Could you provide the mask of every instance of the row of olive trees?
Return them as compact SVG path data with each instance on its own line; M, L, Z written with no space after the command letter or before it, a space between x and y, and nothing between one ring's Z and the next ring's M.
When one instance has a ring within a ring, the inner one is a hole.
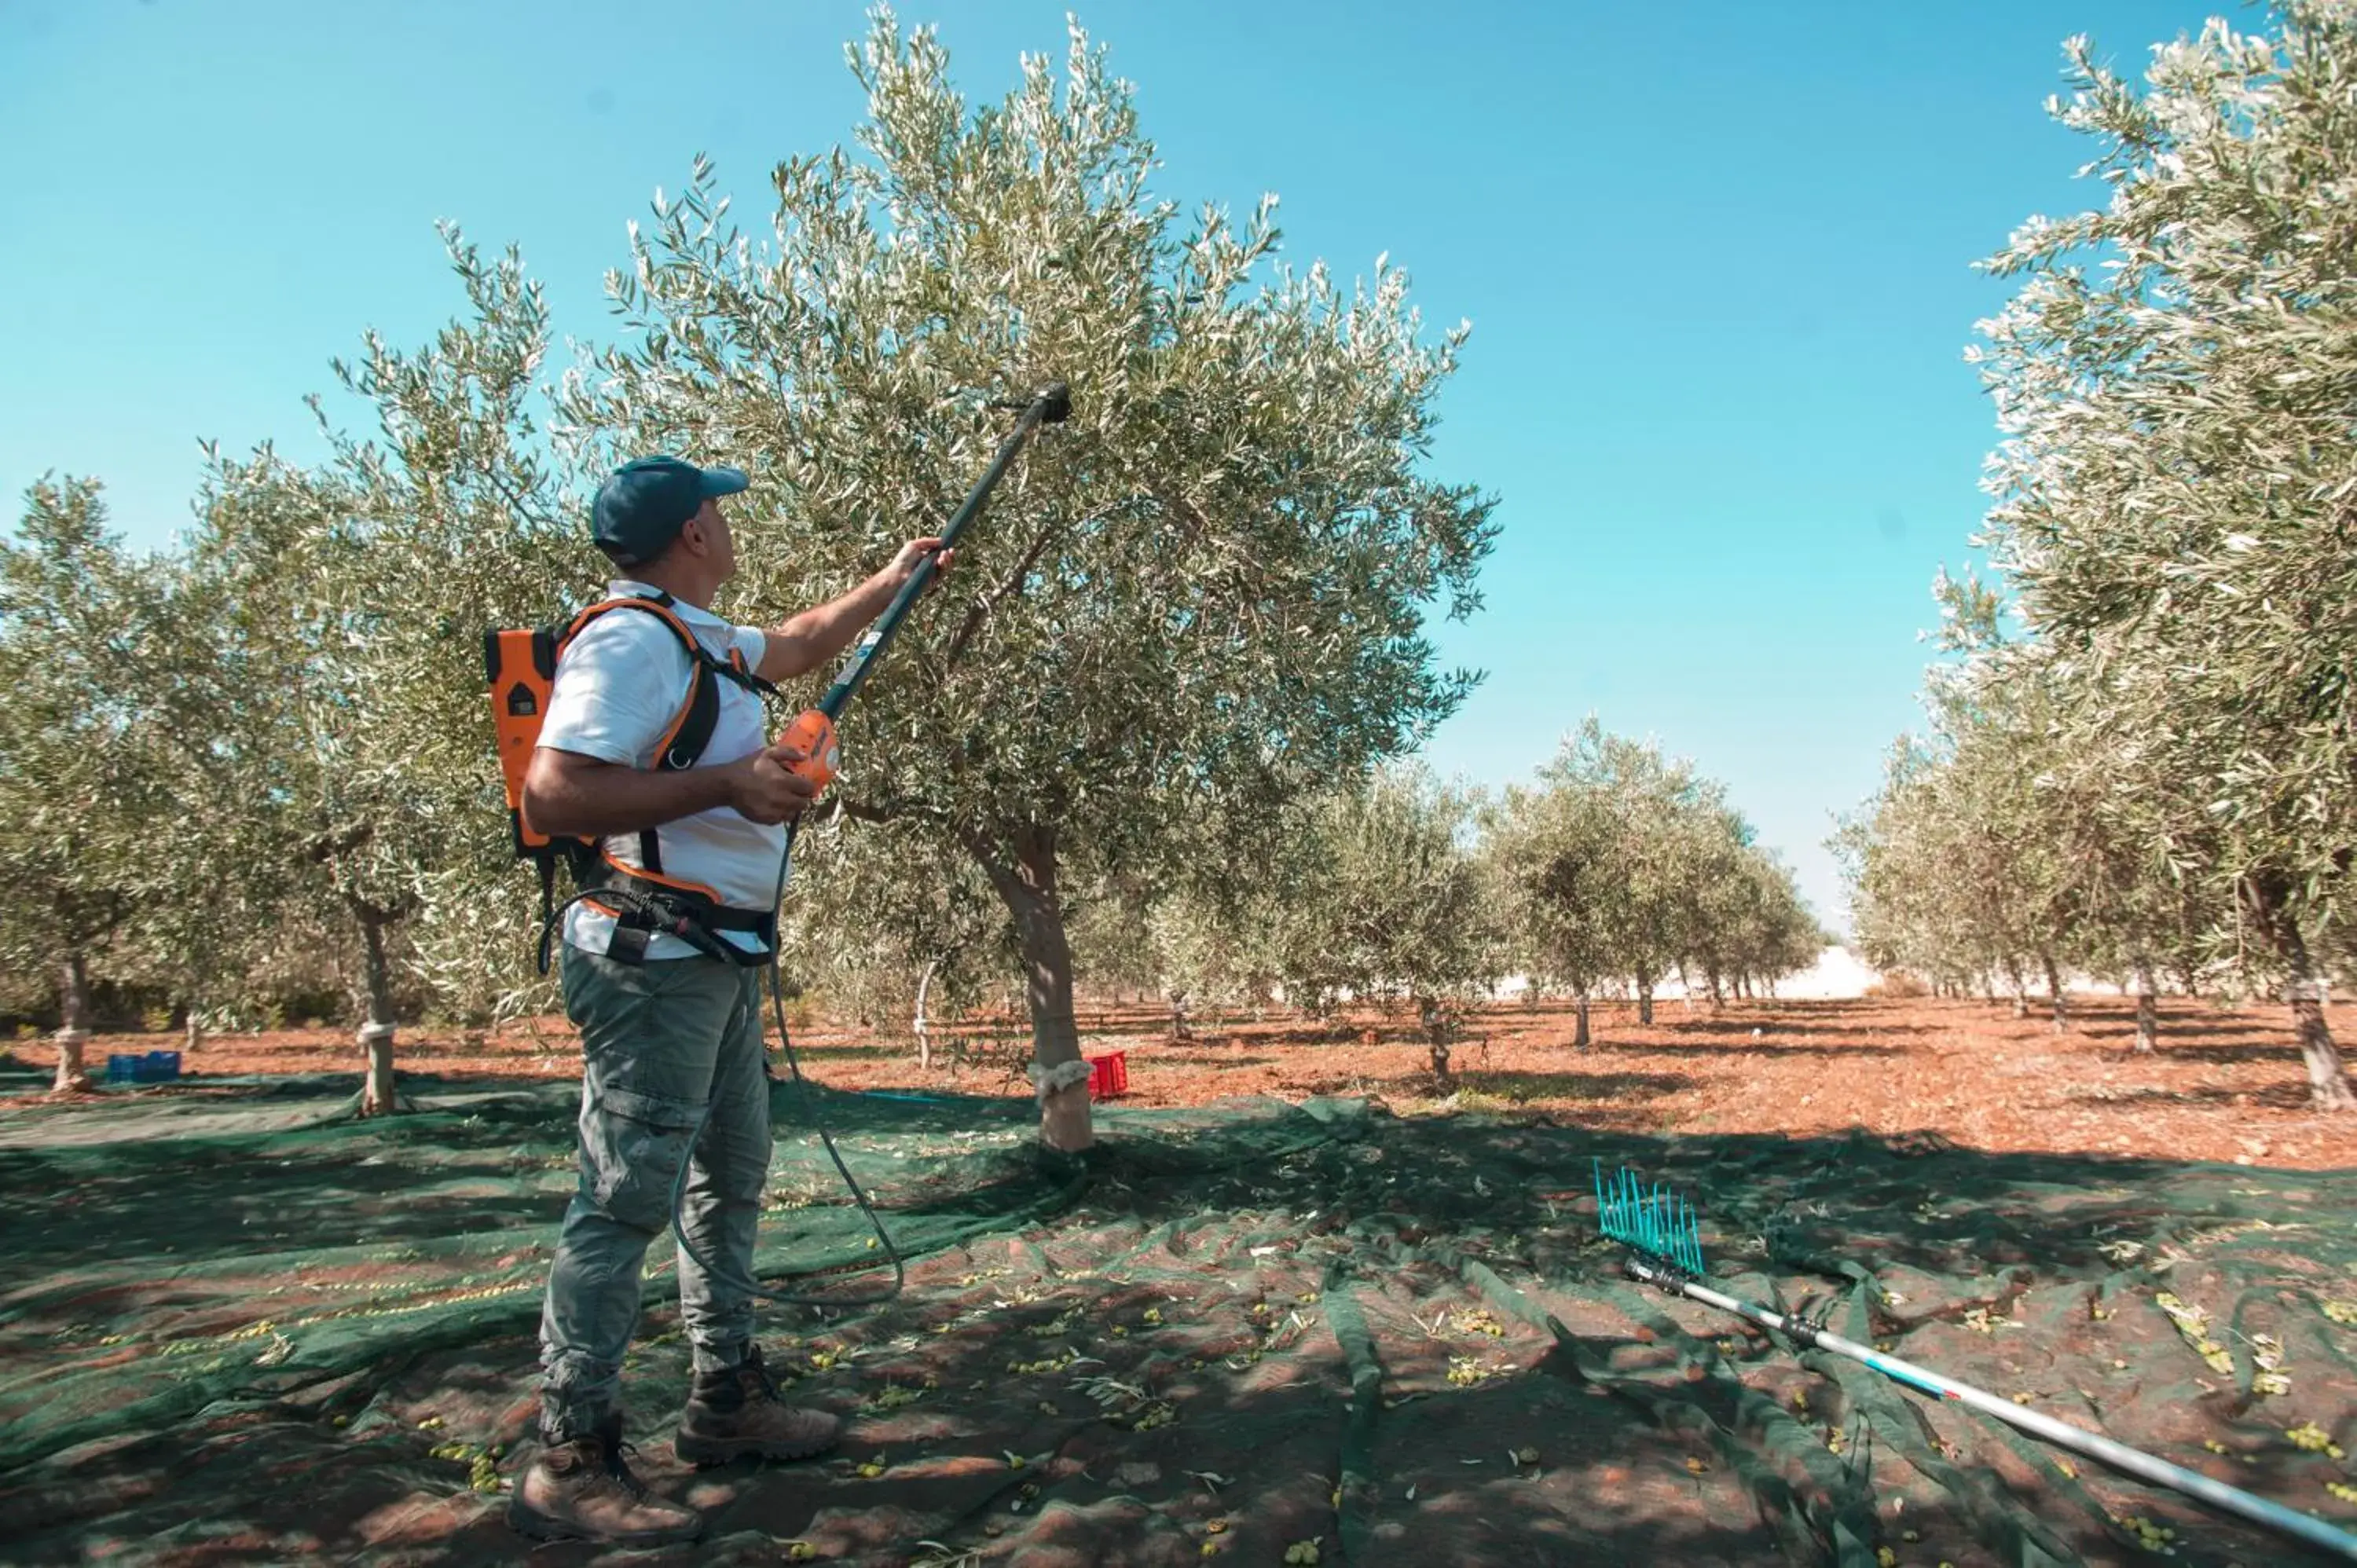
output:
M1323 1015L1345 1000L1413 1008L1442 1074L1465 1006L1491 993L1508 966L1504 924L1475 836L1480 801L1466 789L1444 785L1420 767L1389 767L1310 797L1284 819L1254 857L1224 874L1175 888L1149 910L1132 970L1150 974L1178 1008L1274 1003Z
M14 540L0 544L0 677L18 697L0 722L0 776L15 805L0 832L0 860L28 895L0 908L0 963L21 992L25 976L53 976L61 1027L58 1086L78 1085L94 981L168 999L196 1036L206 1020L252 1019L288 992L349 989L367 1058L363 1108L390 1107L394 1022L404 996L479 1015L546 1000L528 975L529 920L509 855L481 692L479 628L549 618L591 574L579 532L565 528L524 409L547 338L539 299L512 257L490 265L453 233L450 249L473 309L423 352L404 355L370 336L362 361L336 371L377 412L379 435L364 443L336 436L330 462L297 469L265 446L243 460L211 455L193 530L168 550L134 553L109 527L100 487L83 478L36 484Z
M2092 165L2113 188L2104 209L2028 225L1990 265L2024 281L1977 352L2007 437L1992 463L1993 510L1985 536L2000 585L1943 582L1953 663L1934 680L1931 741L1901 744L1880 794L1842 833L1867 954L1957 985L2041 969L2060 1007L2060 972L2076 966L2134 979L2148 1047L2158 982L2283 984L2318 1107L2357 1108L2323 1011L2326 975L2350 972L2352 861L2357 850L2357 458L2350 415L2357 363L2357 122L2347 113L2348 83L2357 77L2357 12L2331 0L2291 0L2276 7L2269 34L2238 34L2222 23L2158 52L2142 91L2097 66L2083 40L2072 45L2079 91L2054 112L2099 145Z
M1730 989L1745 996L1772 991L1778 979L1813 964L1827 942L1784 865L1727 803L1724 788L1652 746L1608 734L1592 719L1566 741L1533 786L1510 788L1490 815L1490 846L1518 958L1533 981L1561 986L1578 1000L1577 1043L1588 1041L1588 999L1601 984L1626 983L1636 992L1641 1021L1651 1023L1654 987L1674 972L1691 993L1699 980L1717 1006Z
M1308 800L1271 825L1250 856L1205 862L1220 870L1154 893L1116 889L1084 929L1101 976L1161 990L1184 1017L1187 1005L1285 1004L1321 1013L1343 998L1412 1006L1443 1074L1463 1011L1512 973L1577 998L1579 1045L1589 1043L1589 999L1604 989L1632 991L1649 1024L1655 985L1674 973L1719 1004L1728 993L1755 994L1817 960L1825 940L1783 865L1760 846L1720 788L1652 747L1608 735L1591 719L1533 782L1491 798L1441 783L1421 768L1386 768Z

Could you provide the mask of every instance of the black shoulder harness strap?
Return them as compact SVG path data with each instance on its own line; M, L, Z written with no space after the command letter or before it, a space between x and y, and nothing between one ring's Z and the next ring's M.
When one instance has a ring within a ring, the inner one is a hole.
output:
M719 679L726 679L759 694L775 694L777 688L747 667L740 653L732 649L726 660L712 654L675 610L676 601L666 591L650 595L618 595L583 610L563 632L560 645L570 642L595 618L617 609L638 608L654 615L674 632L690 656L693 668L688 693L657 749L656 766L668 771L692 768L709 744L716 725L719 707Z

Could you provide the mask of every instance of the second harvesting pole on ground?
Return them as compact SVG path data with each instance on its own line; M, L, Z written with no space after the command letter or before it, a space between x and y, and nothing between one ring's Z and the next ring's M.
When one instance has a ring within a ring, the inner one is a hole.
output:
M2346 1561L2357 1562L2357 1539L2323 1520L1917 1365L1878 1351L1787 1314L1776 1312L1709 1287L1699 1281L1636 1257L1626 1264L1633 1277L1742 1316L1813 1347L1844 1356L1920 1392L1972 1407L2043 1440L2277 1531Z

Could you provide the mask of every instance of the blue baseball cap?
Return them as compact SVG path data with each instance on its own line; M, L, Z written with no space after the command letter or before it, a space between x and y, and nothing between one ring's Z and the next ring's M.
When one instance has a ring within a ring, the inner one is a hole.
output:
M748 490L750 478L741 469L724 467L704 468L668 455L638 458L615 470L599 488L591 508L593 541L619 566L640 565L662 553L705 500Z

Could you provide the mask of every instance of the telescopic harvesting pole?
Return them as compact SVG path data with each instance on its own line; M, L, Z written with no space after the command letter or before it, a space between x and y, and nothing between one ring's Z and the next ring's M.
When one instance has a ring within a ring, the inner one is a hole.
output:
M873 663L891 639L909 611L938 575L935 556L926 555L868 632L859 640L838 676L816 707L831 720L837 719L865 681ZM1000 446L991 465L976 481L941 534L942 551L953 549L965 527L973 521L1029 435L1040 424L1061 424L1071 412L1069 385L1060 382L1049 385L1028 406Z

